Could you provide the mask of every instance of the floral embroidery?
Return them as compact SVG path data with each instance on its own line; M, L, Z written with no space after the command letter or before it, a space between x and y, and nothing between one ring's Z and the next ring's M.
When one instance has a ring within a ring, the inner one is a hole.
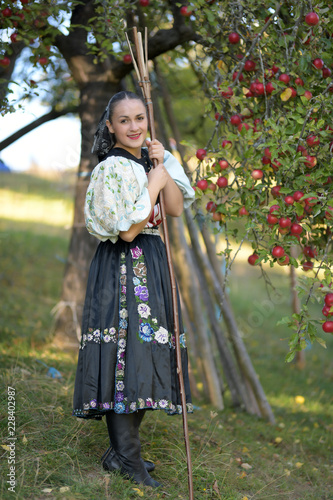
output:
M80 348L81 349L85 348L88 342L96 343L98 344L111 342L116 343L118 337L116 328L112 327L111 328L102 330L98 329L89 328L88 333L84 333L82 336Z
M142 249L137 246L131 249L130 248L131 254L133 259L139 259L143 254Z
M143 301L148 301L148 298L149 296L147 287L139 285L134 288L135 294L137 296Z
M149 323L141 323L139 327L139 332L140 338L147 342L150 342L153 338L154 331L152 327L151 327Z
M138 336L140 342L152 342L164 345L171 342L171 335L166 328L158 326L157 318L151 318L151 309L148 304L149 298L149 292L148 287L143 284L147 282L147 269L142 249L137 246L131 250L133 265L133 272L135 275L133 279L135 299L138 304L137 310L140 318L139 321L140 322Z
M147 319L150 315L151 310L149 306L146 304L142 304L142 303L138 305L138 312L141 317ZM157 321L158 320L154 321L157 322Z
M155 334L155 339L159 342L163 344L164 344L168 343L169 337L168 331L165 328L161 327L160 327Z

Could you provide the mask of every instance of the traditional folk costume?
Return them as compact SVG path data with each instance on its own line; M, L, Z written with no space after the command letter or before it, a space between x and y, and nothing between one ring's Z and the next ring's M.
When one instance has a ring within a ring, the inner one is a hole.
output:
M182 412L177 374L171 288L165 247L158 230L161 219L158 199L149 221L143 231L128 243L118 237L120 231L126 231L133 225L147 218L151 210L147 174L152 166L146 149L142 147L142 159L137 158L122 148L113 148L107 152L103 150L104 158L93 170L86 196L85 218L88 231L101 240L91 264L82 321L82 335L75 382L73 416L89 419L99 419L106 415L111 446L101 459L105 470L119 470L139 483L155 486L160 485L145 472L154 469L153 463L142 462L138 467L137 458L140 448L138 429L146 409L161 409L173 414ZM172 154L165 151L164 166L184 195L184 207L188 207L194 200L194 192L180 164ZM193 411L191 399L187 366L187 353L182 323L180 318L180 333L182 365L188 413ZM139 451L134 453L135 446Z

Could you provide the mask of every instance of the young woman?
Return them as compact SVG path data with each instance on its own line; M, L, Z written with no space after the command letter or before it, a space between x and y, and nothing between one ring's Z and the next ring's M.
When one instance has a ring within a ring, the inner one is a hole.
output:
M86 196L85 211L86 225L89 232L101 240L91 264L83 314L82 331L75 385L73 416L100 419L105 414L111 446L102 457L103 468L110 471L115 470L139 483L155 487L161 486L147 473L155 468L153 462L142 462L140 451L139 428L146 409L162 409L172 414L181 412L181 402L177 375L170 280L164 244L159 234L158 226L161 222L159 199L160 190L164 193L166 214L177 217L194 201L194 192L180 164L157 140L145 142L149 148L143 148L148 126L146 108L142 99L132 92L119 92L110 100L98 126L92 152L97 154L100 162L93 171ZM180 318L182 363L188 412L192 412L187 366L187 354L184 335ZM158 165L153 170L151 159L157 159Z

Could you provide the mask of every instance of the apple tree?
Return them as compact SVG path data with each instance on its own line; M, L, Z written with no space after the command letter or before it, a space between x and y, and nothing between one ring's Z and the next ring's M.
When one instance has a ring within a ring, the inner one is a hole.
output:
M210 44L198 50L191 62L202 75L205 91L210 98L207 111L215 122L215 129L208 144L202 144L196 153L199 161L195 182L199 207L218 223L219 229L225 233L227 244L224 252L229 268L233 260L231 241L250 241L254 252L248 257L249 264L259 266L263 263L300 268L305 272L300 278L299 293L304 299L300 313L280 321L292 328L287 361L291 361L297 352L305 347L307 338L326 344L317 331L318 323L326 333L333 333L333 295L331 288L333 199L332 154L333 145L332 100L333 26L332 3L318 1L248 2L210 2L210 11L200 10L203 2L194 0L191 4L200 35ZM311 316L308 307L310 299L323 302L323 318L317 319ZM201 64L203 52L206 56L206 68Z

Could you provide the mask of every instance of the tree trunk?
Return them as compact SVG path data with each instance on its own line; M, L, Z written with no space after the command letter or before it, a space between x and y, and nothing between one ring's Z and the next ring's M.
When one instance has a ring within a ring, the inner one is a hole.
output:
M84 214L84 203L91 172L97 163L97 158L91 154L93 138L99 120L112 94L121 90L120 84L104 84L92 83L81 89L81 104L80 108L81 130L81 159L75 193L75 202L73 226L67 262L66 264L61 297L60 301L56 307L56 318L54 342L57 346L69 349L77 349L81 332L80 328L88 274L91 260L98 243L97 239L89 234L85 227Z
M232 311L228 298L221 285L215 275L212 267L210 263L203 253L196 235L195 226L190 210L186 208L185 215L191 238L192 243L194 250L197 254L198 261L206 271L208 280L210 281L220 308L229 333L230 340L232 344L237 362L245 383L248 384L249 392L248 397L253 392L252 404L248 400L248 410L252 413L257 414L266 418L273 424L275 419L262 387L256 374L251 361L237 327L237 323Z

